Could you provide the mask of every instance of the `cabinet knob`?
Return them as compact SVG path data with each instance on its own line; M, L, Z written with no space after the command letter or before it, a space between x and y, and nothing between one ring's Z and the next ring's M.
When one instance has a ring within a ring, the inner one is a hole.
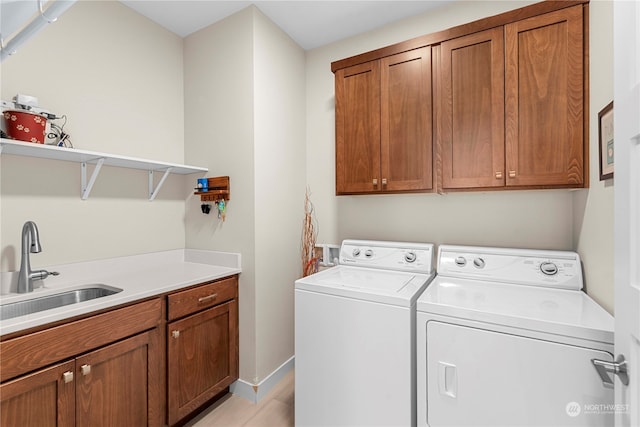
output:
M73 372L69 371L62 373L62 378L64 382L65 383L69 383L73 381L74 377L74 376Z
M504 174L500 171L497 171L495 174L496 179L502 179L503 175Z
M516 176L516 172L515 170L511 170L510 172L509 170L509 177L511 178L515 178Z
M90 374L91 370L91 365L87 364L85 364L81 366L81 372L83 376L86 376Z
M180 336L180 332L179 330L175 330L173 331L172 332L172 337L176 339Z
M378 180L379 179L375 178L373 180L373 185L376 186L378 185Z
M382 185L387 185L387 180L388 179L384 178L382 180Z

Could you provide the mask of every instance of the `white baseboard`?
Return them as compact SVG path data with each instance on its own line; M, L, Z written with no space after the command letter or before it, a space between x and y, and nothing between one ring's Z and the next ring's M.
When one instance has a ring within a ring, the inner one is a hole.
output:
M257 384L252 384L240 379L230 385L230 392L238 396L245 398L253 403L257 403L268 394L269 391L283 379L286 374L294 368L295 362L295 356L293 356L275 370L264 379Z

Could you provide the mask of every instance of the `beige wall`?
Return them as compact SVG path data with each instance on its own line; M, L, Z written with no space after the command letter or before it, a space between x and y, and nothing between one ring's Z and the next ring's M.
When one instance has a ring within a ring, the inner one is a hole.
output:
M257 375L261 380L294 355L294 309L293 282L301 276L300 245L304 211L305 179L305 52L289 37L254 7L254 63L255 183L256 285Z
M58 114L66 114L69 119L66 128L76 148L178 163L184 162L182 64L182 39L116 2L78 2L53 24L48 26L20 49L18 53L2 62L0 97L9 101L17 92L37 96L41 105ZM0 270L9 271L19 268L20 232L25 220L35 220L39 227L43 252L32 256L33 267L184 247L184 179L179 176L170 176L155 202L148 202L148 172L104 167L88 200L80 200L80 164L5 155L1 155L0 217Z
M313 192L320 232L319 242L338 243L345 238L362 238L419 241L446 243L577 250L585 261L585 276L589 293L610 311L613 307L612 264L612 191L597 180L597 111L612 98L611 66L612 26L610 16L611 2L592 2L590 14L591 45L590 56L592 69L591 80L591 189L575 191L553 190L409 195L371 196L335 196L334 138L334 90L330 62L346 57L527 5L534 2L464 1L389 25L380 29L307 52L307 182Z
M574 247L581 255L585 268L585 277L587 292L597 301L613 314L614 307L614 287L613 283L614 273L614 241L613 237L614 207L613 180L599 181L598 112L613 100L613 1L591 0L590 5L590 134L590 189L574 192Z
M241 253L243 271L240 277L239 293L240 333L240 377L249 381L254 381L256 361L255 232L254 219L255 213L254 160L253 85L253 15L251 9L246 9L218 23L205 28L184 39L185 101L185 157L188 162L201 162L210 169L208 176L230 176L230 195L225 222L219 221L214 207L209 215L201 214L200 201L194 196L189 197L186 210L186 245L191 248L221 250Z
M240 377L256 384L293 355L293 282L299 275L299 243L303 211L305 173L304 110L304 51L253 6L185 38L185 134L187 159L204 161L209 168L211 176L229 175L231 179L231 197L225 223L200 213L197 200L188 204L186 239L188 247L237 251L242 253L243 271L240 282Z

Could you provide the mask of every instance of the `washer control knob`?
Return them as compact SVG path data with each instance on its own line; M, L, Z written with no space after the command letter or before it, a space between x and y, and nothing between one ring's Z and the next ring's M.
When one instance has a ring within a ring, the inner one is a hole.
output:
M544 262L540 264L540 270L546 275L552 276L557 274L558 272L558 268L556 264L552 262Z
M466 265L466 259L462 256L458 256L455 260L455 264L460 267L462 267Z
M405 253L404 258L407 263L412 263L416 261L417 257L416 253L412 251L408 251L410 252Z
M373 257L374 253L372 249L367 249L365 252L365 257L369 258Z
M484 268L485 264L485 262L483 258L475 258L473 262L475 267L480 269Z
M359 256L361 252L359 248L354 248L352 252L352 256L354 257L358 257Z

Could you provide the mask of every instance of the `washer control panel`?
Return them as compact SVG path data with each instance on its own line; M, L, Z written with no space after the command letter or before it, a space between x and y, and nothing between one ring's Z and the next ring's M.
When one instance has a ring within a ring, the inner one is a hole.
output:
M410 271L427 274L432 273L435 267L435 250L433 244L427 243L394 242L380 241L356 240L346 240L342 242L339 260L340 264L374 268L404 271Z
M583 288L582 270L579 255L574 252L497 248L443 245L439 247L437 271L439 276L456 277L523 285L550 287L565 289L579 290Z

